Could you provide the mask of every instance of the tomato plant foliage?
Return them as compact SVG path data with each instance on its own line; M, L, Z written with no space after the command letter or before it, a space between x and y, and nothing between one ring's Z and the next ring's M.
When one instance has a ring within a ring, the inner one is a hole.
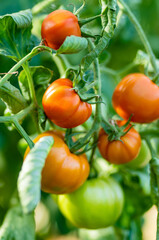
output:
M62 0L34 1L21 2L21 8L15 0L14 5L15 13L10 10L5 2L1 3L4 15L0 16L0 150L0 239L9 240L43 240L56 235L68 233L70 238L73 231L77 231L81 240L92 239L116 239L120 240L143 239L143 214L154 205L159 206L159 160L158 156L159 118L159 61L156 57L159 53L157 32L159 27L156 23L158 3L154 0L151 7L140 1L133 2L121 0L66 1ZM152 25L151 29L144 29L148 24ZM84 230L79 228L95 229L94 231ZM159 237L159 229L157 225L157 240ZM149 19L144 17L151 13ZM141 26L138 20L138 15L141 20ZM43 216L38 220L36 216ZM152 48L148 40L152 43Z

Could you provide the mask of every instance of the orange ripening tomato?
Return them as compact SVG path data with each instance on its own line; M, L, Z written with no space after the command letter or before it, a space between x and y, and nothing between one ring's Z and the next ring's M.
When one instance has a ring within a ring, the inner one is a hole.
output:
M58 79L51 84L47 89L43 96L42 102L44 110L47 116L52 122L61 127L66 128L72 128L82 124L89 118L92 112L92 108L91 105L85 102L81 101L81 100L77 93L74 91L72 81L68 79L64 78L62 79Z
M71 12L70 11L59 9L61 10L58 10L54 11L47 16L44 20L42 24L41 33L43 41L44 39L44 44L47 46L56 50L62 45L67 36L71 36L72 35L76 36L81 37L81 32L77 17Z
M136 158L140 150L141 144L141 139L139 133L133 128L131 128L128 133L127 133L123 136L121 138L122 141L117 140L111 141L108 140L108 136L105 132L104 129L101 129L99 134L98 147L100 152L103 157L104 158L111 163L118 164L122 164L127 163ZM125 124L125 121L117 121L118 126L121 126ZM130 125L123 131L127 131L130 126L132 125Z
M148 123L153 121L159 118L159 87L154 83L146 76L143 74L137 73L133 73L123 78L121 82L117 85L113 94L112 101L114 107L116 111L119 115L120 116L126 120L132 115L131 121L139 123Z
M70 152L69 148L68 147L63 140L63 133L61 134L54 133L54 131L48 131L41 134L32 141L35 143L41 138L45 136L52 136L54 139L54 144L49 153L46 159L44 167L42 171L41 189L45 192L57 194L69 193L74 191L80 187L86 180L89 174L90 168L85 154L80 155L78 156ZM24 158L25 159L30 150L29 147L28 147L25 153Z

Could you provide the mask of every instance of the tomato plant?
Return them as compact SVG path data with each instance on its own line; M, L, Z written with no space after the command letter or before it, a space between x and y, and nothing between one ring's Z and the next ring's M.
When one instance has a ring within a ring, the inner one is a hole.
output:
M49 119L54 123L59 126L65 128L72 128L82 124L90 117L92 110L92 109L91 105L85 102L81 101L81 100L77 93L74 91L72 81L68 79L62 78L64 79L58 79L55 81L49 86L44 94L42 101L44 110Z
M97 229L106 227L115 223L115 222L120 215L122 211L124 202L124 197L123 192L120 186L116 181L111 178L103 179L99 178L97 179L90 179L85 182L78 190L70 194L62 195L57 196L56 200L59 207L63 214L76 226L80 228Z
M85 155L76 156L75 154L70 153L70 152L67 146L64 142L62 138L62 133L58 132L49 131L39 135L34 140L35 143L41 138L45 136L52 136L54 139L54 144L49 153L46 159L45 165L42 171L42 175L41 186L43 191L50 193L62 194L65 193L73 192L83 184L87 178L89 174L89 165L87 159ZM26 157L29 151L29 147L25 153L24 159Z
M41 32L42 38L46 46L48 46L56 50L61 46L67 36L71 36L72 35L80 37L81 36L81 32L77 17L71 12L66 10L61 9L59 10L54 11L47 16L44 20L42 24Z
M159 130L159 72L157 55L159 57L157 30L158 5L157 0L147 2L141 1L107 0L78 1L50 0L36 0L37 4L32 1L22 2L19 6L16 0L12 3L16 12L9 14L12 9L6 9L8 2L2 3L0 21L0 175L0 239L8 240L12 239L21 240L42 240L51 239L58 235L68 234L68 239L77 232L80 240L87 238L100 240L103 229L104 240L116 239L121 240L144 239L145 234L143 217L146 211L154 205L159 206L158 194L159 190L159 159L158 154ZM79 228L95 229L87 236L79 233ZM138 16L144 26L151 26L144 31L136 16ZM159 227L157 227L157 239L159 239ZM147 37L151 40L152 49ZM20 11L20 7L27 10Z
M122 118L127 119L132 115L131 121L139 123L148 123L153 121L159 118L159 111L157 111L157 107L159 103L159 89L157 85L151 81L152 80L143 74L139 73L133 73L123 78L122 80L117 86L114 91L112 101L113 101L113 105L116 111Z
M105 159L111 163L118 164L128 163L129 162L136 158L140 150L141 144L141 140L140 136L137 131L133 128L131 128L126 134L122 136L120 140L114 141L110 141L107 134L105 133L104 129L101 129L99 134L98 147L101 154ZM121 126L124 124L122 121L118 121L117 123L120 127ZM129 126L124 130L125 132L128 130Z

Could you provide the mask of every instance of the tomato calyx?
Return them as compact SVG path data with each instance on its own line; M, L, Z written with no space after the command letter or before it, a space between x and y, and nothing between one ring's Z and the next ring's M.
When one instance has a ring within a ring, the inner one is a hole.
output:
M108 140L111 141L121 141L122 143L121 137L125 136L131 129L132 127L133 129L133 125L130 125L130 123L132 115L131 115L128 121L123 124L125 125L119 126L118 126L117 122L115 120L111 120L111 123L109 123L103 120L101 124L103 129L104 129L104 130L108 135Z
M71 152L77 155L80 155L87 152L88 151L89 151L95 147L97 146L97 142L93 144L92 142L91 146L92 147L90 147L91 135L90 137L85 139L84 137L79 139L76 141L74 141L73 137L77 136L77 135L85 133L86 132L73 132L72 129L67 129L65 136L65 141L70 150L70 152Z
M102 35L96 34L97 35L92 35L88 30L84 29L82 29L81 32L81 36L87 38L92 38L96 40L97 38L101 36Z
M82 26L95 20L102 16L101 14L94 16L84 19L78 19L79 26L82 27Z
M91 82L87 81L82 77L79 82L76 77L75 79L74 77L73 84L73 88L83 102L86 102L90 104L105 103L102 100L101 95L100 97L97 93L96 95L94 88L96 84L96 82L94 81ZM93 99L97 99L93 102L88 102Z

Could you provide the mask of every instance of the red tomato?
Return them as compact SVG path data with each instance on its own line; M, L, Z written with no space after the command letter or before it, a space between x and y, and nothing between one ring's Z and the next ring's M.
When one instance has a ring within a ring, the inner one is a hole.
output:
M46 132L41 134L36 138L35 138L33 142L35 143L41 138L45 136L52 136L54 139L54 144L49 153L46 159L44 169L43 167L42 174L41 187L44 192L59 194L68 193L72 192L79 188L86 180L89 174L89 170L90 170L88 161L87 160L86 155L84 154L78 156L70 152L68 147L63 140L63 132L60 132L48 131ZM24 157L25 159L30 150L29 147L28 147L25 153Z
M44 44L47 46L56 50L62 45L67 36L71 36L72 35L81 37L81 32L77 17L71 12L66 10L61 10L63 9L54 11L47 16L44 20L42 24L41 33L43 41L44 39Z
M122 164L127 163L136 158L140 150L141 144L141 139L139 133L133 128L131 128L127 134L121 137L121 139L123 141L116 140L118 141L110 141L108 140L108 136L105 132L104 129L101 129L99 135L98 147L100 152L103 157L104 158L111 163L118 164ZM121 126L125 124L125 121L117 121L117 123L120 127ZM130 126L129 124L129 126L123 131L127 131Z
M66 128L72 128L82 124L89 118L92 112L92 108L91 105L85 102L82 102L80 98L76 92L74 91L72 81L68 79L62 78L64 79L59 79L53 82L48 88L44 94L42 101L43 107L45 112L47 116L52 122L61 127Z
M132 113L133 115L131 121L139 123L148 123L153 121L159 118L159 87L151 81L148 77L143 74L138 73L134 73L129 75L122 79L122 80L117 86L115 89L112 100L113 105L117 113L123 118L127 120L129 118Z

